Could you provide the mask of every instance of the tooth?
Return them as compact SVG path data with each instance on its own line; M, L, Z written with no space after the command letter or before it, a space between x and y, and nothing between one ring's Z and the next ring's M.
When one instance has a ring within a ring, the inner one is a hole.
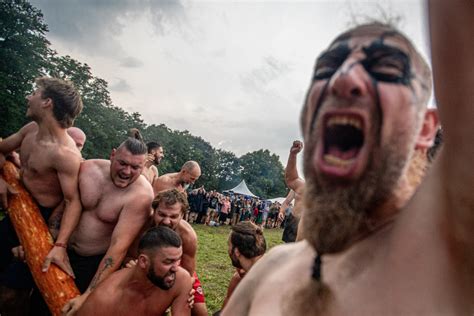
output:
M331 155L327 154L329 155L324 155L324 161L332 165L338 166L341 167L347 167L353 163L355 159L351 159L347 160L341 159L335 156Z

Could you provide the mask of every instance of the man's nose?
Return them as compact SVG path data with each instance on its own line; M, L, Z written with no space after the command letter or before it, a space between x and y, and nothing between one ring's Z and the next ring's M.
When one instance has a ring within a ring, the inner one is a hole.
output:
M331 79L329 83L329 91L334 95L342 98L351 99L363 96L367 94L367 85L370 81L370 77L358 59L352 58L348 58L341 66Z
M163 217L162 224L168 226L172 223L171 222L170 218L166 217L164 219Z
M122 173L129 175L131 172L131 167L129 166L125 166L124 168L123 166Z
M178 268L179 264L179 261L175 261L172 265L170 269L172 272L176 272Z

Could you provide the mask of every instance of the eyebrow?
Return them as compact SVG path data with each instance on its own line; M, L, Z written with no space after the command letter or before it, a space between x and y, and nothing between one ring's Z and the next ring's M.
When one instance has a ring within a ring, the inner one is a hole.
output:
M331 48L325 51L323 51L317 59L316 64L317 65L321 62L328 60L331 60L335 58L345 59L352 51L352 50L348 45L347 41L344 41L344 42L340 44L333 48ZM344 58L341 57L344 56Z

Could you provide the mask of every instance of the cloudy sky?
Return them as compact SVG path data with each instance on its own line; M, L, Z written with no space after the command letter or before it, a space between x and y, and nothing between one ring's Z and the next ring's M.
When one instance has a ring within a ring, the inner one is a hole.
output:
M93 74L108 81L113 103L128 111L141 113L146 123L165 124L172 129L186 130L209 141L213 146L234 152L238 155L263 148L277 154L285 166L292 140L300 138L298 118L316 57L336 35L348 27L371 18L396 20L398 27L414 41L425 56L427 51L426 25L422 0L336 1L235 1L123 0L31 0L32 4L41 9L50 30L47 36L60 55L68 55L91 66Z

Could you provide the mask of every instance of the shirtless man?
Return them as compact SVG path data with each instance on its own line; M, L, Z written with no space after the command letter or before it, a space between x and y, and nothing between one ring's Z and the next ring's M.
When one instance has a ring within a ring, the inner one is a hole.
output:
M63 309L65 313L72 314L79 308L90 293L99 283L120 267L129 247L144 225L149 217L151 212L150 206L153 199L152 187L140 174L145 163L147 151L146 146L137 134L123 142L117 149L112 151L110 160L95 159L82 162L79 178L79 185L83 210L79 223L71 238L68 248L69 255L76 278L76 285L83 294L67 303Z
M286 184L294 193L294 207L291 214L293 218L291 220L291 225L296 226L295 230L296 232L296 239L297 241L301 240L302 233L300 228L302 227L301 219L301 215L303 210L303 202L304 186L305 182L299 175L297 168L297 156L303 148L303 144L301 141L295 140L292 145L288 159L287 165L285 169L285 180Z
M284 221L284 228L282 236L282 240L286 243L290 242L294 242L297 238L299 220L300 219L293 215L295 205L295 197L296 195L294 190L290 190L285 199L281 205L279 210L278 217L279 221L282 222Z
M76 315L90 316L95 314L104 316L109 315L113 316L118 315L164 315L170 305L172 315L190 315L190 309L188 305L188 294L192 287L193 281L186 270L179 266L183 251L181 239L178 234L169 228L160 226L148 230L140 240L138 262L131 268L122 269L114 273L96 287Z
M472 59L474 23L474 5L472 1L439 1L430 1L431 40L437 99L443 128L444 145L424 179L423 170L427 166L426 152L432 143L437 125L436 113L425 109L430 93L430 71L410 42L393 28L376 24L357 27L339 36L319 58L301 118L305 141L305 236L307 240L292 245L275 248L258 263L238 287L225 311L225 315L286 315L317 314L336 315L470 315L474 313L473 199L474 171L471 163L474 158L472 124L474 117L472 97L474 59Z
M170 228L177 232L182 239L183 253L181 261L181 266L188 271L195 280L193 287L195 289L194 302L194 306L192 310L192 315L197 315L202 316L207 315L207 309L204 294L200 282L197 277L196 269L197 236L191 225L182 219L189 207L186 195L175 188L158 193L153 202L152 206L154 210L154 223L158 226L165 226Z
M303 148L303 144L301 141L295 140L292 145L285 170L285 180L287 187L295 192L294 200L295 198L295 205L293 211L293 216L300 218L302 211L303 197L305 181L300 177L297 168L297 156Z
M85 144L86 139L86 135L85 134L80 128L76 127L71 127L67 129L68 136L69 135L75 142L76 146L80 152L83 148Z
M21 163L21 181L37 203L43 216L47 222L52 210L65 200L65 215L62 220L62 227L56 240L56 244L46 257L46 264L53 262L72 276L72 271L69 265L65 249L56 245L67 243L70 236L79 218L81 209L78 186L78 175L81 159L81 155L71 138L66 132L82 109L82 102L80 96L72 84L58 79L44 77L36 79L36 90L27 98L28 106L26 115L33 120L14 134L0 142L0 169L3 165L5 156L19 148ZM6 254L2 252L2 258L8 256L11 248L18 245L16 235L8 219L1 221L2 243L6 248ZM9 280L4 284L10 287L30 289L32 285L31 281L25 279L20 281L20 275L28 275L28 269L25 264L22 273L8 273L8 268L4 273ZM11 190L4 180L0 177L0 193L4 207L8 205L7 194ZM1 292L5 294L8 290L4 288ZM19 263L11 263L17 267ZM8 244L6 239L12 240Z
M142 173L149 182L153 185L154 181L159 177L159 173L157 167L161 162L164 157L164 152L162 147L159 143L155 142L148 142L147 147L148 153L146 162L144 167Z
M162 191L167 190L174 188L184 193L188 187L192 184L199 178L201 174L201 170L199 164L194 161L188 161L184 163L180 171L175 173L169 173L161 176L157 178L153 185L153 189L155 195Z
M253 223L245 221L237 224L231 227L231 232L228 241L228 251L232 264L237 270L232 277L228 287L226 296L222 305L222 309L226 306L234 290L243 278L257 261L259 261L265 253L266 249L266 241L262 229Z

